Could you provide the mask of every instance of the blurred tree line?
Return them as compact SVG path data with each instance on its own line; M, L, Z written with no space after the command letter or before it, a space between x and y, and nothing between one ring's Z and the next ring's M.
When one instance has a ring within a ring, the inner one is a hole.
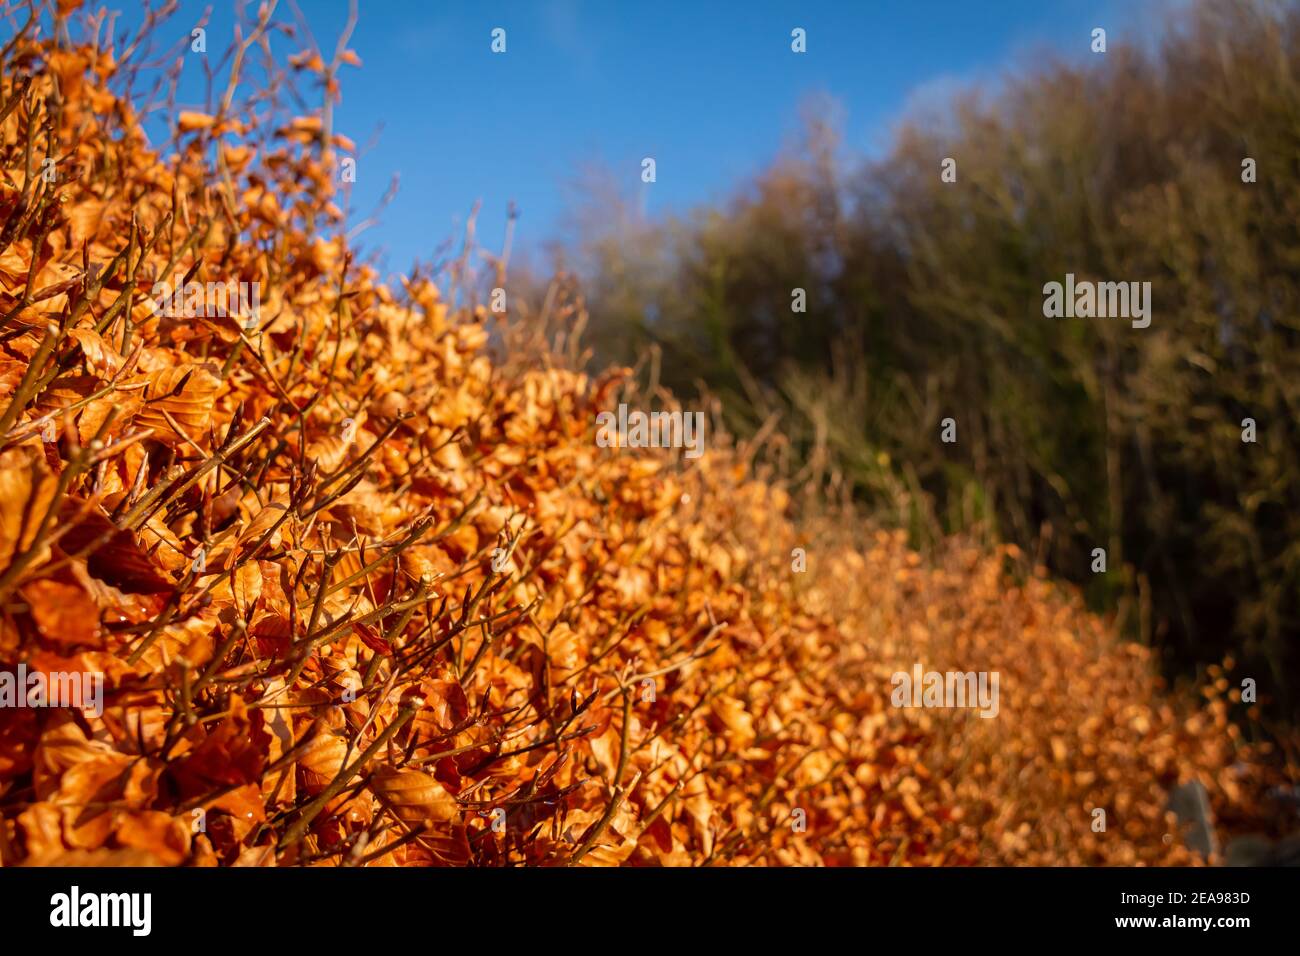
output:
M1094 606L1115 611L1124 633L1160 646L1175 669L1236 657L1236 677L1249 676L1293 718L1300 702L1300 201L1300 12L1291 4L1221 0L1185 8L1152 50L1112 47L1080 63L1041 62L987 94L971 90L937 114L906 120L882 161L845 163L832 121L807 120L803 142L721 207L651 222L602 195L577 244L597 360L636 364L652 345L662 351L654 373L682 396L704 388L723 399L734 430L748 435L771 418L811 479L842 482L885 519L909 526L919 545L956 530L1014 541L1057 575L1079 583ZM1045 319L1043 285L1069 273L1084 281L1152 281L1152 325L1136 330L1127 319ZM940 422L949 416L957 422L957 443L940 442ZM956 159L956 183L940 181L944 157ZM1091 571L1096 547L1107 549L1107 574ZM1242 442L1244 418L1257 422L1257 442ZM1244 159L1254 159L1256 182L1243 182ZM806 291L806 312L794 311L796 288Z

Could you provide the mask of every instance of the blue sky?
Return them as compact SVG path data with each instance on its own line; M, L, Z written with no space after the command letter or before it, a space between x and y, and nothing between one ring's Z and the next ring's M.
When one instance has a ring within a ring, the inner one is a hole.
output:
M952 89L988 81L1041 55L1086 58L1092 27L1104 26L1110 43L1142 39L1159 19L1156 0L844 0L840 2L563 0L493 3L470 0L362 0L359 24L351 43L364 67L344 70L335 127L362 146L353 198L357 221L364 218L398 173L399 197L361 237L363 247L384 249L388 267L400 271L460 234L475 200L482 200L478 235L489 249L500 245L510 200L518 203L517 243L526 248L562 234L574 187L592 166L604 166L631 194L640 189L641 158L655 157L658 181L643 194L649 215L723 198L764 166L799 131L798 107L814 94L830 94L840 105L847 148L855 153L878 153L905 109L944 98ZM347 13L347 0L298 0L323 50L332 50ZM229 3L219 3L209 31L209 56L218 57L230 39ZM205 5L186 0L170 28L183 34ZM507 30L507 53L491 53L491 30ZM807 53L791 52L791 29L807 30ZM201 91L199 69L187 61L185 91Z

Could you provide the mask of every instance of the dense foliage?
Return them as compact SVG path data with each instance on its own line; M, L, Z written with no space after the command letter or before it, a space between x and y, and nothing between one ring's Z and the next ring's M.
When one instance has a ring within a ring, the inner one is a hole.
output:
M658 223L615 215L585 233L582 254L598 356L632 362L652 343L663 348L662 380L683 395L703 384L723 399L739 432L754 431L771 416L813 476L841 477L875 509L926 542L958 528L1016 544L1086 590L1095 607L1116 611L1121 632L1158 648L1185 673L1232 652L1280 711L1294 715L1300 702L1300 88L1300 14L1295 5L1235 0L1184 7L1158 47L1145 52L1118 44L1079 63L1033 63L989 94L978 90L904 123L889 153L876 164L846 160L830 124L811 121L805 142L726 205ZM1044 285L1069 273L1084 281L1152 282L1152 324L1138 329L1125 319L1044 318ZM940 422L955 420L957 443L940 442ZM1107 573L1094 573L1093 548L1107 551ZM956 160L956 182L940 178L944 158ZM791 310L796 288L806 293L806 313ZM1241 440L1247 417L1255 422L1256 442Z
M1006 574L1014 547L990 551L954 539L925 561L903 539L808 498L796 522L791 492L716 429L697 462L663 450L598 447L594 416L619 399L640 401L625 369L588 377L570 347L583 314L557 294L543 323L503 319L492 348L484 309L454 309L426 277L390 287L350 255L335 200L338 160L351 146L331 131L329 111L286 113L294 81L330 96L351 51L296 53L289 73L270 60L273 3L244 25L233 69L254 64L269 80L247 97L217 93L207 111L167 109L175 139L158 149L144 139L134 56L146 55L148 35L120 44L65 2L57 19L18 14L0 64L0 672L105 675L102 708L0 706L0 864L311 865L1188 863L1167 799L1176 783L1202 781L1224 834L1286 826L1273 794L1295 760L1228 721L1233 684L1217 670L1197 698L1166 693L1145 650L1122 642L1065 587ZM891 706L891 674L920 662L929 668L999 672L999 716ZM179 272L194 282L257 282L262 308L249 314L167 316L152 297L155 281ZM807 550L807 572L792 566L794 548Z

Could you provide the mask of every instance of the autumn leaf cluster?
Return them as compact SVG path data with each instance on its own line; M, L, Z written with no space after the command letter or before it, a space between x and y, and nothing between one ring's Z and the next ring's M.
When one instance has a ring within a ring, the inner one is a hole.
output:
M824 865L1191 862L1166 808L1169 787L1195 777L1205 783L1225 826L1256 827L1286 761L1230 723L1225 679L1194 700L1161 689L1148 653L1119 643L1073 594L1038 576L1010 577L1006 556L954 542L937 560L922 560L898 535L856 520L800 517L793 493L715 430L698 462L666 450L597 447L595 415L635 393L625 369L590 377L563 349L526 345L519 329L475 306L458 306L425 275L391 286L349 250L336 194L336 165L352 144L332 132L328 110L287 116L270 93L175 115L174 153L151 146L139 98L120 89L130 58L103 35L70 43L67 4L52 30L30 24L4 47L0 93L0 666L9 671L104 674L103 709L0 708L0 861L7 865ZM1001 715L893 708L889 675L920 661L932 669L1000 671ZM258 283L261 312L251 317L159 315L151 290L179 273L188 281ZM571 341L582 303L561 296L548 319ZM306 54L293 63L332 93L334 66ZM243 50L251 57L268 25L266 7ZM807 549L808 572L791 569L795 547ZM1107 831L1092 830L1094 808L1108 812Z

